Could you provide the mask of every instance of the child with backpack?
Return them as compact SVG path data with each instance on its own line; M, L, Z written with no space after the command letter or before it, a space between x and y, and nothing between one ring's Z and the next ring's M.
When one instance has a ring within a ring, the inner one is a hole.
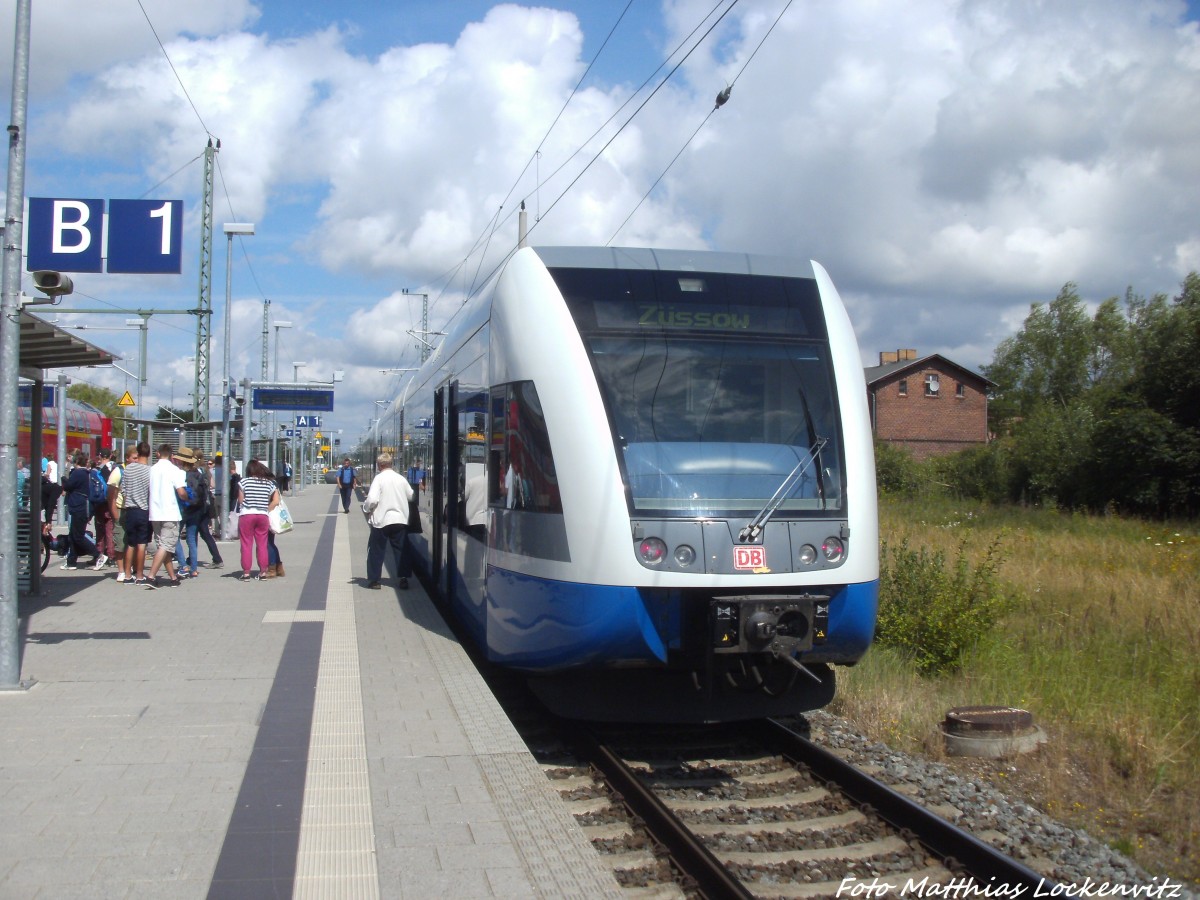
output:
M101 553L108 557L108 564L113 565L112 561L119 555L116 550L114 539L114 529L115 521L110 509L108 487L108 482L115 467L110 448L102 448L97 451L96 467L92 471L92 480L89 484L89 500L92 512L97 546Z

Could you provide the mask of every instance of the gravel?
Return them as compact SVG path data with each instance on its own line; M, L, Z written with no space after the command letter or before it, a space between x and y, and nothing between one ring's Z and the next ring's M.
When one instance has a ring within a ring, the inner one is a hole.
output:
M961 775L945 765L905 754L857 734L852 724L824 711L806 713L814 741L843 755L885 783L891 785L1049 879L1080 887L1054 895L1060 897L1140 897L1149 900L1197 897L1180 881L1149 875L1136 864L1086 832L1066 826L1025 803L1007 797L995 788Z

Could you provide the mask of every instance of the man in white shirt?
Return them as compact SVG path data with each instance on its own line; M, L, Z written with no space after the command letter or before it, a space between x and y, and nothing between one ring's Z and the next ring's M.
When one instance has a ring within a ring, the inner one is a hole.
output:
M363 509L369 516L370 534L368 544L366 568L369 589L379 590L386 548L390 544L396 556L399 588L407 589L411 568L406 537L410 506L414 494L408 480L393 469L394 456L385 452L377 457L377 472L372 481Z
M150 469L150 503L149 516L157 547L147 578L147 587L153 589L159 586L156 581L159 568L165 564L168 578L167 586L179 586L180 580L176 574L173 561L176 547L179 541L179 528L181 519L180 500L187 501L186 473L172 461L173 447L164 443L158 447L158 460ZM180 453L192 454L189 448L180 448Z

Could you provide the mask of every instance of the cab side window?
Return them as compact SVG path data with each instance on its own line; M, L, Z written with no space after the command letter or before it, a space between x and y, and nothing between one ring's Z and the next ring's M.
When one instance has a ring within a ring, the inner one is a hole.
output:
M562 507L548 431L535 386L530 380L492 387L490 396L491 428L489 439L490 474L489 485L489 502L492 506L538 512L561 513Z

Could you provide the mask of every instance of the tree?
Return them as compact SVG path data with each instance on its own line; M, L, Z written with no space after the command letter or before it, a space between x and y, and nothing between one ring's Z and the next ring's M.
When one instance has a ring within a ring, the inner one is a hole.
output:
M1112 297L1103 301L1091 321L1092 338L1087 363L1089 384L1093 387L1102 387L1114 390L1119 389L1133 377L1135 358L1131 323L1127 311L1133 308L1134 301L1132 291L1127 289L1124 311L1118 298Z
M1173 303L1155 308L1153 316L1148 316L1137 378L1140 393L1145 403L1185 428L1200 429L1200 405L1196 402L1200 394L1200 276L1193 272L1188 275Z
M1080 397L1090 385L1089 363L1094 362L1095 330L1073 283L1067 283L1049 305L1034 304L1020 331L997 346L992 365L984 367L984 374L998 385L997 396L991 405L993 415L999 422L1028 415L1044 401L1050 400L1065 406Z

